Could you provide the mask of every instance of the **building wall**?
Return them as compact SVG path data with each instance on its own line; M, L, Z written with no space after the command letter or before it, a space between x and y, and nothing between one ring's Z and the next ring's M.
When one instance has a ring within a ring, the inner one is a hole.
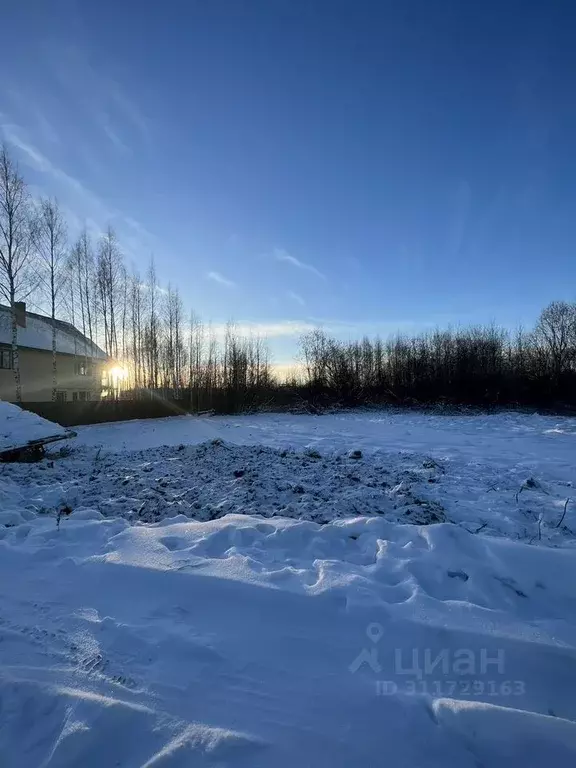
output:
M19 352L22 393L22 400L32 402L52 401L52 353L48 351L20 348ZM66 393L66 400L73 401L73 392L90 392L90 399L96 400L101 398L102 382L102 376L105 360L91 360L92 376L79 375L76 367L84 362L84 357L57 353L57 388L59 392ZM0 369L0 399L8 401L15 401L14 370Z

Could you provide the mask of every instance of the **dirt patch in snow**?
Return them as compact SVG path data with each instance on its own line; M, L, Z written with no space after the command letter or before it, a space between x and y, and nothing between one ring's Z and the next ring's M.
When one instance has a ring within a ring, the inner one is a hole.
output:
M101 451L81 447L63 455L59 453L36 465L10 468L5 476L18 486L19 506L43 514L57 514L65 506L73 511L93 509L105 517L120 516L135 522L150 523L181 514L199 521L213 520L231 513L300 519L323 523L334 519L366 515L380 515L392 521L426 524L444 522L448 519L442 505L425 492L442 478L441 468L423 457L402 455L401 462L384 457L364 459L352 451L348 454L323 456L316 451L299 452L256 446L237 446L216 440L195 446L177 446L107 455Z

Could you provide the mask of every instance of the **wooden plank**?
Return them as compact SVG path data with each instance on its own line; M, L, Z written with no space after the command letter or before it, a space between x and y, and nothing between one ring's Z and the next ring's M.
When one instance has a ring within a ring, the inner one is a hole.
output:
M0 451L0 462L13 461L18 461L20 457L28 451L32 452L41 449L47 444L76 437L77 433L73 431L69 431L62 434L49 436L28 441L25 444L15 445Z

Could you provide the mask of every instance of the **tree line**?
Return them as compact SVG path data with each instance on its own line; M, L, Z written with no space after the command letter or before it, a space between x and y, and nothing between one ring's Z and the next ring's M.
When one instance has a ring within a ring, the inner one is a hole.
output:
M178 288L160 286L153 259L143 278L136 269L129 272L116 235L110 225L95 243L85 229L73 243L69 241L64 214L55 199L33 199L16 164L5 146L0 150L0 298L10 308L12 361L17 401L22 399L17 318L19 301L46 312L52 324L52 399L56 400L58 387L57 320L68 320L89 342L78 346L77 354L88 370L95 352L94 345L101 347L112 362L107 366L118 374L108 380L108 391L117 396L140 396L147 392L178 399L187 396L209 404L209 396L216 391L247 393L264 391L272 385L269 351L263 339L239 334L232 323L218 333L193 313L186 315Z
M551 406L576 404L576 303L554 301L542 311L534 328L528 331L521 328L513 333L496 326L438 330L409 337L400 335L386 340L365 338L360 341L342 342L319 330L306 334L301 340L301 358L303 369L303 388L312 396L323 396L346 403L389 402L405 404L410 402L482 405L508 405Z

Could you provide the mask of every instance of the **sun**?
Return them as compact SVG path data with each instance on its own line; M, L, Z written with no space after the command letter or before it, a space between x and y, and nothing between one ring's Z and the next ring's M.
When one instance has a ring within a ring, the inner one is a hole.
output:
M128 374L127 370L119 366L115 366L109 370L109 375L111 379L115 382L119 382L123 381L127 378Z

